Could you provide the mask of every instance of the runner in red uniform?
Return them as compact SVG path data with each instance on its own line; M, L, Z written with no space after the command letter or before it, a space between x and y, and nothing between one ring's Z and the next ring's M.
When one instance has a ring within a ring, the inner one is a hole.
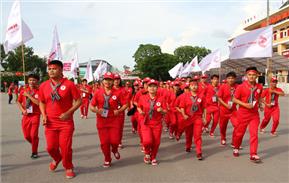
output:
M239 156L239 149L244 135L248 126L249 126L250 140L250 160L257 163L261 161L259 156L257 155L258 141L258 128L260 120L258 109L263 110L263 106L260 102L262 90L263 89L261 84L255 83L258 76L258 72L256 67L250 67L246 69L247 82L245 81L240 85L237 88L234 95L233 102L239 105L237 112L238 118L238 124L235 130L236 131L234 141L234 146L233 154L235 157Z
M190 92L185 94L185 95L179 106L181 110L182 115L185 121L186 143L186 151L190 153L192 143L192 139L194 136L194 141L196 148L196 153L198 161L203 159L202 152L202 138L203 116L203 111L205 104L204 98L202 94L198 92L198 81L193 79L190 84Z
M81 85L79 87L80 92L82 101L82 104L80 108L81 112L81 117L83 120L83 118L87 119L88 117L89 98L91 93L91 87L87 84L87 80L85 79L83 79Z
M273 122L271 130L271 135L273 136L277 136L276 130L279 124L280 114L279 101L278 103L279 96L283 96L285 95L282 89L277 87L277 82L278 82L277 78L273 77L272 77L270 85L270 88L265 89L262 94L262 98L266 98L265 99L263 102L265 105L264 118L260 126L260 132L263 133L265 132L265 129L269 122L272 116L273 119Z
M161 140L162 124L162 118L166 111L166 103L162 97L158 95L157 96L158 81L151 79L148 83L148 94L142 95L139 101L138 105L138 109L140 116L141 133L143 138L143 144L145 152L144 161L146 164L150 163L153 165L157 165L158 163L156 159L157 154Z
M214 132L218 124L219 120L219 107L217 94L219 89L219 76L217 75L212 75L211 78L211 84L207 86L205 98L206 98L206 123L204 126L205 129L208 129L209 125L212 119L213 122L209 133L210 137L214 137ZM205 93L203 92L199 92L203 94Z
M104 74L102 84L103 82L103 88L101 88L95 92L93 97L91 101L90 108L92 112L96 113L96 125L100 141L100 145L104 156L104 163L102 167L107 168L111 166L111 151L117 160L120 159L120 155L118 151L118 146L120 143L120 127L119 120L118 116L126 109L127 105L124 101L122 96L113 87L113 80L114 78L112 72L108 72Z
M29 86L21 91L19 95L17 103L19 108L22 113L23 117L22 118L22 129L24 136L25 139L31 144L32 150L31 158L34 159L38 158L38 148L39 140L38 133L40 121L40 114L38 96L38 86L39 76L34 74L30 74L27 78L28 78L28 82Z
M226 144L226 134L228 122L230 120L234 128L232 136L232 142L231 144L233 145L235 134L235 129L237 125L238 122L237 117L237 110L236 106L233 102L234 93L237 87L237 84L235 83L236 77L237 77L235 72L229 72L226 76L226 83L221 86L218 93L218 100L220 104L220 119L219 124L220 128L221 140L221 145L225 146Z
M76 176L73 170L72 157L72 140L74 129L73 113L79 108L81 104L81 100L80 95L78 90L73 82L63 77L63 66L62 62L57 60L52 60L48 65L48 74L50 79L44 82L40 85L39 92L39 105L40 109L43 119L43 124L45 127L45 134L47 146L47 150L49 154L53 159L49 166L49 171L55 171L61 160L66 173L66 178L72 178Z

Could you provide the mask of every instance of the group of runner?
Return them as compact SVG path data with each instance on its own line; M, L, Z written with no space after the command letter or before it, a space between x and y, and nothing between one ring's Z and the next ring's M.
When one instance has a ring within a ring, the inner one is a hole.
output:
M45 81L38 87L39 77L33 73L28 76L27 87L21 90L17 102L22 114L22 128L25 139L31 144L32 150L31 158L38 158L38 147L39 141L38 132L40 121L42 115L42 123L45 127L46 149L52 159L49 165L49 170L54 172L61 160L65 171L65 176L72 179L75 175L74 168L72 161L72 145L74 129L74 121L73 114L80 106L82 119L87 119L89 110L96 114L96 126L104 159L103 167L107 168L111 166L112 160L111 153L117 161L121 158L119 149L123 147L122 142L124 124L126 115L130 116L132 132L138 134L140 142L140 148L144 155L143 161L147 164L158 165L157 155L161 140L161 135L164 128L169 134L169 138L178 141L185 133L185 152L191 152L193 140L195 145L196 156L198 160L203 160L202 145L202 134L208 133L210 137L214 138L216 128L219 123L220 133L220 146L226 146L228 142L226 133L228 122L231 121L233 128L232 136L230 144L233 149L233 155L237 157L241 148L242 140L248 126L250 135L250 161L257 163L261 161L258 155L258 132L263 133L272 116L273 122L271 136L277 136L277 128L279 123L280 111L277 97L285 95L283 91L276 86L278 81L274 76L271 80L270 86L264 90L261 84L256 83L258 72L256 67L248 67L245 74L247 79L240 84L236 83L236 72L227 73L226 80L219 84L219 75L211 75L209 84L207 74L184 78L178 78L173 81L158 81L147 77L142 80L134 80L132 88L130 82L122 83L120 75L109 72L105 73L101 82L90 87L85 79L78 85L63 77L63 65L61 61L53 60L48 65L49 80ZM258 111L264 109L264 118L260 126L260 115Z

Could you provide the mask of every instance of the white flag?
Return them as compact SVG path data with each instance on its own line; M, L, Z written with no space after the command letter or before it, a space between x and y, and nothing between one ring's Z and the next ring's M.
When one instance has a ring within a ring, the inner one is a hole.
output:
M179 77L186 77L186 73L185 75L184 70L189 66L189 62L186 62L186 63L182 68L179 73Z
M48 63L53 60L60 60L61 62L62 58L61 45L60 45L57 29L56 25L54 28L53 35L52 47L48 57Z
M182 75L186 77L187 76L193 72L197 72L201 71L201 67L200 69L198 62L198 58L196 55L193 59L185 69L183 70Z
M267 26L269 27L261 28L257 29L244 34L237 37L233 40L229 48L230 48L230 53L229 58L232 59L246 58L267 57L272 57L272 43L273 27L271 26Z
M77 77L77 68L79 68L78 55L77 50L76 50L74 55L72 59L71 66L71 73L74 79L75 78Z
M96 69L93 74L94 78L98 81L100 78L100 72L102 65L103 62L101 61Z
M173 68L168 71L170 76L173 78L176 78L178 75L183 66L183 63L181 62L179 63L173 67Z
M90 60L87 65L85 74L84 78L86 79L88 83L94 80L93 78L92 67Z
M32 32L31 31L27 25L22 19L21 16L20 6L20 2L21 1L17 0L13 3L8 19L8 22L7 26L5 39L4 43L3 47L4 46L5 53L7 53L12 50L28 41L33 38Z
M220 68L221 66L221 54L220 49L219 51L218 49L213 52L209 54L205 57L202 60L199 64L200 67L202 71L203 72L207 71L213 68Z

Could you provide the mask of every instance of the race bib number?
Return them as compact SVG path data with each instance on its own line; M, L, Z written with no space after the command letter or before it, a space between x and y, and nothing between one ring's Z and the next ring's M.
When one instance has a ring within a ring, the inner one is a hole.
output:
M258 101L253 101L252 105L253 105L254 108L255 106L257 102Z
M275 101L272 101L271 104L273 107L275 105Z
M105 118L109 117L108 116L108 111L110 110L104 109L103 110L101 116Z
M233 104L233 102L232 101L228 101L228 105L230 109L232 108Z
M26 109L27 113L29 114L33 113L33 108L31 104L29 107L29 108Z
M217 102L217 97L215 96L212 97L212 102Z

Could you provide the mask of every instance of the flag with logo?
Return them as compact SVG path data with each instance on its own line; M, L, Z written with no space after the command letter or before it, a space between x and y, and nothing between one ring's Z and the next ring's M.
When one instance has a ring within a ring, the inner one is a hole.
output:
M221 53L219 49L216 50L209 54L205 57L203 58L199 64L199 66L204 74L205 71L207 71L214 68L220 68L221 66Z
M62 60L62 56L61 47L58 34L57 28L55 25L53 33L53 38L51 50L48 57L48 63L53 60Z
M85 74L84 78L86 79L88 83L94 80L93 78L92 67L90 60L87 65Z
M267 26L269 27L260 28L241 35L235 38L232 42L230 46L229 45L230 53L229 58L232 59L249 58L268 57L272 57L272 42L273 30L273 26Z
M32 32L31 31L27 25L22 19L21 16L20 6L20 2L21 1L17 0L13 3L8 19L8 22L7 26L5 39L3 44L5 53L7 53L12 50L25 43L33 38Z

